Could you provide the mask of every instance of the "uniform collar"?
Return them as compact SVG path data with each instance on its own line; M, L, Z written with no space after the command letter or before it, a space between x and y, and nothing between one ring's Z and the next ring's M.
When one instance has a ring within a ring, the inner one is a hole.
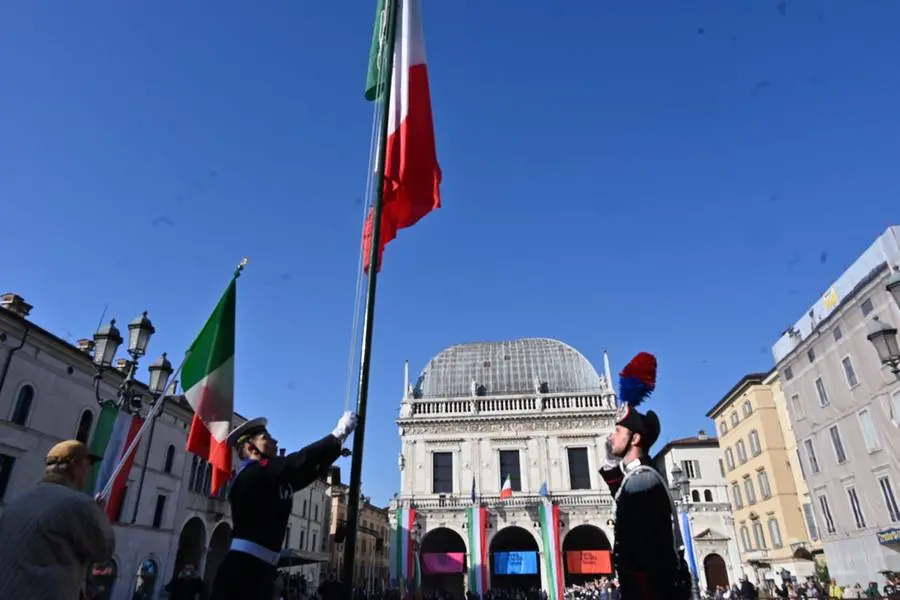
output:
M622 468L623 473L626 474L634 470L638 467L642 465L642 462L640 458L636 458L627 464L623 465Z

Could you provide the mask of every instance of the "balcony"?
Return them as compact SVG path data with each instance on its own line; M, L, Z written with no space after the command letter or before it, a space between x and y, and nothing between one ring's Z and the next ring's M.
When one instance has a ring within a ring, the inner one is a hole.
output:
M502 396L410 399L401 409L401 422L410 419L429 419L450 417L495 416L519 415L523 413L540 414L544 412L563 413L576 413L614 411L614 396L610 394L603 395L598 394L545 395L539 394L531 397L515 396Z
M769 551L766 549L759 549L755 550L744 552L744 557L745 561L750 562L766 562L769 557Z
M418 510L463 510L473 506L470 496L450 496L428 495L416 497L406 496L392 500L392 509L415 507ZM612 499L609 494L590 491L585 492L570 492L552 495L550 499L562 508L595 507L601 509L612 510ZM478 504L491 509L519 509L536 507L545 499L541 496L536 494L515 494L510 498L501 500L498 494L492 495L482 495L476 498Z
M224 497L215 497L193 492L186 493L186 500L185 507L189 510L210 514L214 514L218 513L226 515L230 515L230 509L228 503Z

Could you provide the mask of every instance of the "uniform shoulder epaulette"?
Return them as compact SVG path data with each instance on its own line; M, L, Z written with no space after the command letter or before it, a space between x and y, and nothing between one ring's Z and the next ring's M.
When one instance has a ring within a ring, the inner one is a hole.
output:
M658 474L654 473L648 469L642 469L627 478L626 485L629 492L633 493L646 491L661 484L660 478Z

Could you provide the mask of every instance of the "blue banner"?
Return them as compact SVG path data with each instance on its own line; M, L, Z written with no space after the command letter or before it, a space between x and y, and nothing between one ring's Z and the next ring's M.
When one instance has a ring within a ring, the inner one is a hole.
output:
M685 548L685 558L695 579L699 577L698 569L694 552L692 533L688 513L682 512L680 516L683 541Z
M493 570L495 575L533 575L538 573L537 552L533 551L514 551L510 552L493 552Z

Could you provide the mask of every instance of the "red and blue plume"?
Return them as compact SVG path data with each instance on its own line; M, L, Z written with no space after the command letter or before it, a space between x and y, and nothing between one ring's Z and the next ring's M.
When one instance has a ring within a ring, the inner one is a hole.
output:
M619 388L619 403L635 407L642 403L652 392L655 388L656 382L657 361L654 355L642 351L628 363L620 373Z

